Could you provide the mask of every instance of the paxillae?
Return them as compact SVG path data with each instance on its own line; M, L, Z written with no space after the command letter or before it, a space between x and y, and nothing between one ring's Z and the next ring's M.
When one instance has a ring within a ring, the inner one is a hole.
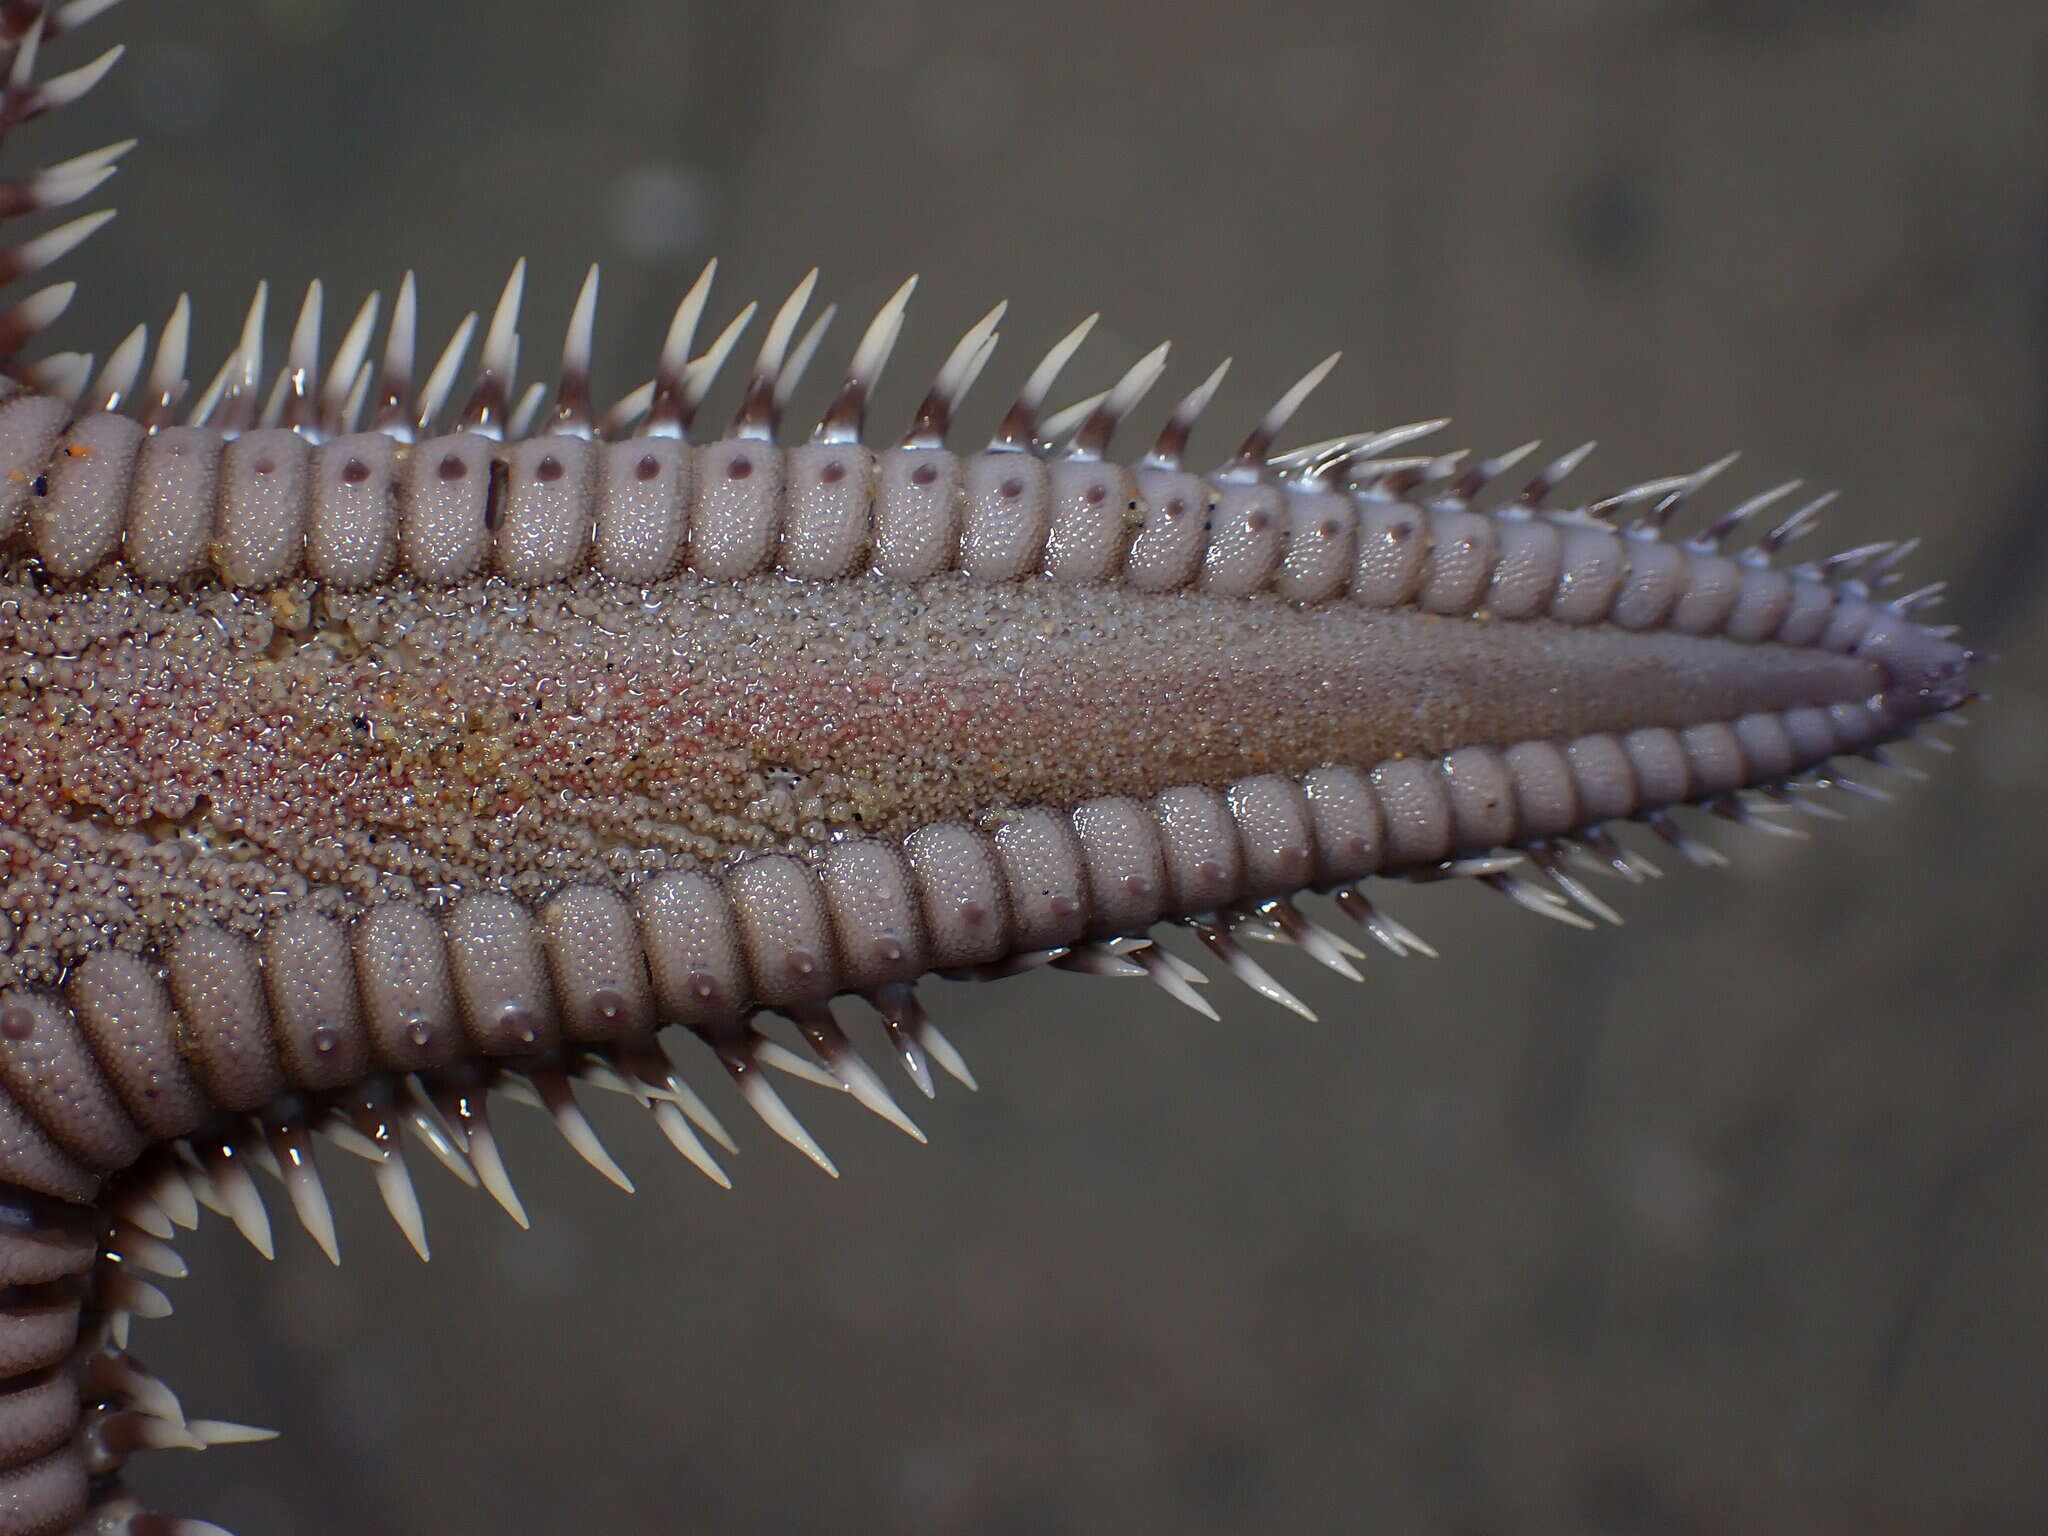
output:
M23 354L72 296L60 283L0 314L0 1186L1 1536L78 1528L201 1532L199 1522L148 1525L117 1476L132 1451L250 1437L240 1426L193 1419L124 1351L130 1318L168 1305L138 1271L179 1272L165 1240L208 1205L269 1251L269 1220L250 1168L273 1172L315 1240L337 1252L313 1135L366 1157L400 1227L426 1251L400 1132L525 1219L489 1128L494 1091L541 1105L584 1159L625 1183L576 1104L574 1082L624 1089L711 1179L734 1141L658 1038L698 1041L772 1130L830 1169L764 1068L839 1091L918 1134L832 1011L843 994L872 1003L915 1086L967 1068L917 1002L928 973L993 978L1041 964L1143 977L1204 1012L1200 970L1149 937L1172 922L1269 1000L1302 1006L1238 941L1277 938L1348 974L1359 952L1295 904L1321 892L1396 952L1421 942L1373 904L1373 879L1473 877L1564 923L1610 915L1582 877L1644 867L1612 828L1636 821L1689 856L1709 856L1671 813L1698 806L1744 821L1811 806L1839 756L1873 754L1970 702L1975 655L1917 617L1936 593L1892 591L1907 545L1878 544L1796 564L1780 556L1817 513L1769 490L1680 536L1672 524L1727 462L1574 506L1558 498L1583 449L1535 469L1414 451L1435 421L1276 451L1276 440L1330 361L1303 377L1210 474L1185 465L1221 369L1180 399L1145 453L1120 462L1113 443L1167 369L1163 346L1070 410L1043 409L1092 322L1057 343L979 452L955 443L954 412L995 354L1001 306L960 339L901 438L870 430L867 403L906 318L907 282L864 330L837 398L812 432L785 434L784 409L824 341L809 278L772 314L736 415L723 435L692 438L700 407L756 311L750 304L699 354L711 272L684 296L650 382L600 413L589 391L597 274L583 285L552 387L517 388L521 267L483 327L472 316L416 383L417 301L408 277L379 340L374 297L327 352L317 284L299 307L280 371L265 369L265 292L210 387L187 380L188 310L90 360ZM12 73L0 125L76 101L113 59L36 84L36 49L99 5L0 13ZM7 215L74 203L110 175L119 145L7 186ZM8 279L50 264L98 227L91 215L6 252ZM779 1014L808 1054L763 1032Z

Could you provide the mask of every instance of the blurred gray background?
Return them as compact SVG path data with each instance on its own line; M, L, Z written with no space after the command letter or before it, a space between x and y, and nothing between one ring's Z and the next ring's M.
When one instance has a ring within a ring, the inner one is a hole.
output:
M1159 337L1179 342L1178 385L1233 352L1220 415L1235 428L1333 344L1348 360L1297 423L1299 439L1444 413L1474 448L1602 438L1585 494L1748 449L1716 504L1801 472L1845 490L1829 541L1924 535L1917 571L1954 579L1950 615L2003 657L1962 753L1921 786L1798 849L1729 829L1739 868L1622 893L1624 933L1572 935L1473 890L1393 892L1443 961L1374 959L1365 989L1274 961L1324 1015L1313 1028L1223 981L1212 1026L1144 986L1050 975L931 997L984 1083L917 1106L926 1149L801 1085L791 1095L846 1171L834 1185L750 1124L702 1070L746 1142L733 1195L710 1189L617 1100L594 1109L643 1192L628 1200L570 1158L531 1111L498 1114L533 1234L419 1162L436 1259L416 1264L348 1159L329 1153L348 1263L336 1273L295 1230L271 1267L210 1224L173 1322L143 1327L137 1348L205 1412L283 1427L281 1444L149 1460L139 1481L170 1508L269 1533L1286 1531L1954 1533L2048 1529L2048 1042L2038 978L2048 427L2048 18L2035 0L1617 0L982 6L919 0L781 7L527 0L235 0L199 7L133 0L93 30L132 47L92 114L39 134L36 151L139 135L61 342L99 351L190 287L213 366L258 276L291 291L320 275L337 307L417 266L436 338L530 256L529 368L547 358L585 262L605 262L601 389L620 392L647 374L668 309L709 253L726 262L719 319L821 263L847 338L903 274L925 275L881 421L898 421L943 349L997 296L1014 306L970 429L983 430L1038 348L1092 308L1107 316L1074 383L1096 388Z

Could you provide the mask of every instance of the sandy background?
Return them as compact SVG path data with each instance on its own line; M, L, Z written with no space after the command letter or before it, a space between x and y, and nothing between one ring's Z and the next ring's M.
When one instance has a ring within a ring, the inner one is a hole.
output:
M347 1268L333 1273L297 1233L268 1268L218 1230L197 1239L178 1321L142 1329L138 1347L203 1411L283 1426L283 1444L151 1464L144 1487L250 1536L647 1530L917 1532L2000 1532L2048 1526L2048 1050L2037 971L2048 626L2048 21L2033 0L1466 0L1462 3L720 5L133 1L94 30L132 43L96 112L13 153L141 135L63 342L99 350L189 286L217 357L257 276L353 298L417 265L435 335L533 257L529 359L546 357L586 260L606 262L602 387L638 382L676 294L713 251L741 294L775 300L815 261L856 322L909 270L926 276L881 420L898 420L937 356L997 296L1015 301L976 430L1043 344L1090 308L1106 312L1084 380L1174 336L1180 384L1234 352L1222 417L1235 426L1333 344L1349 357L1298 425L1301 438L1444 413L1475 448L1602 438L1587 494L1747 448L1727 495L1803 472L1845 491L1831 541L1923 534L1921 571L1954 579L1953 617L2005 658L1963 751L1928 784L1799 850L1728 831L1740 868L1623 894L1625 934L1574 936L1474 891L1393 893L1446 959L1375 963L1364 990L1277 962L1325 1018L1313 1028L1224 983L1215 1027L1143 987L1052 975L932 998L985 1084L920 1107L927 1149L812 1091L793 1090L848 1175L834 1186L751 1126L727 1196L683 1167L631 1110L598 1109L643 1193L629 1201L566 1156L529 1111L499 1115L534 1234L421 1164L436 1259L422 1270L336 1155Z

